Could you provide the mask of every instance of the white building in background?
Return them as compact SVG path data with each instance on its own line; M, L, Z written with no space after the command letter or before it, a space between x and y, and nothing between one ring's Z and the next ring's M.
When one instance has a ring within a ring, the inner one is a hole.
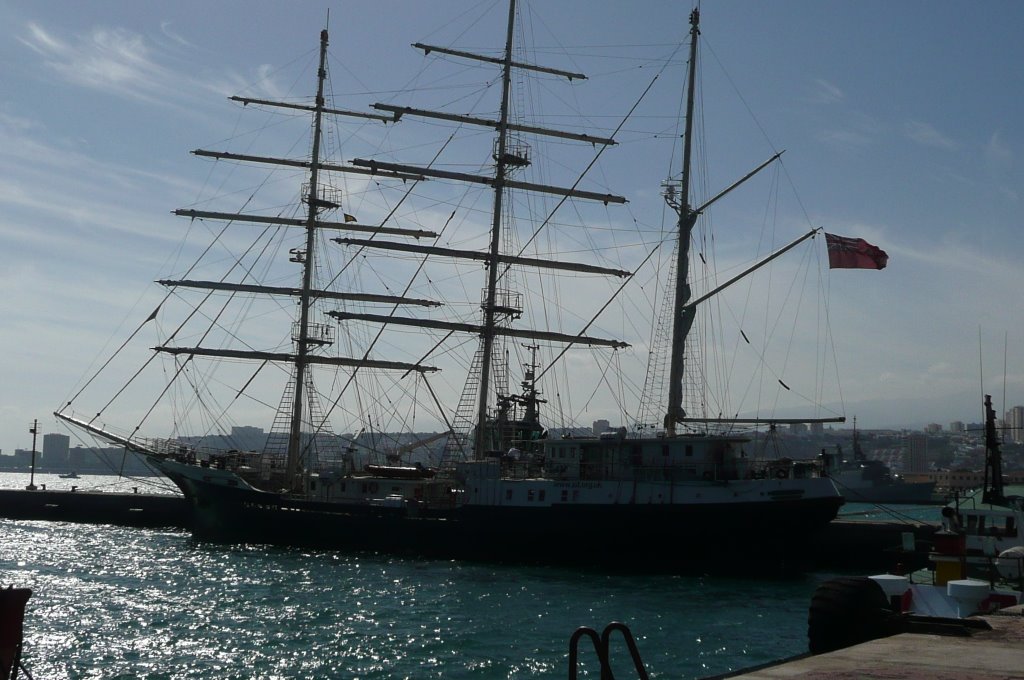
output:
M1024 442L1024 406L1018 406L1013 407L1004 414L1004 425L1003 440L1018 443Z

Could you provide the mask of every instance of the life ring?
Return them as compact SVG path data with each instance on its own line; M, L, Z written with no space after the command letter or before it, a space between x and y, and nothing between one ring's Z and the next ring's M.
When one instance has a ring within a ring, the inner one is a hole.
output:
M784 469L781 469L777 470L775 475L777 479L784 479L788 478L788 471Z

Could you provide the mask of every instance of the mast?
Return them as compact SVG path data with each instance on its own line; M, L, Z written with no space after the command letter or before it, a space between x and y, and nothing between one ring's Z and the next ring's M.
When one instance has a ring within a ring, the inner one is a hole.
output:
M678 208L678 237L675 293L673 307L673 323L670 371L669 401L664 423L667 437L675 436L677 423L685 416L682 406L682 387L685 340L695 318L695 307L687 305L691 292L688 280L689 251L691 235L699 213L691 207L689 193L690 182L697 51L697 42L699 34L699 9L694 9L690 14L691 38L689 60L688 87L685 120L683 164Z
M26 489L31 491L36 489L34 482L36 451L36 439L38 432L38 421L34 419L30 432L32 435L32 451L31 456L30 483L26 487Z
M305 250L304 257L300 257L303 269L302 286L299 297L299 333L294 364L294 396L290 424L286 464L286 479L295 488L299 471L304 384L308 362L309 340L309 316L312 286L313 261L317 229L318 185L319 158L324 100L323 93L326 70L325 66L328 41L328 30L321 30L317 91L314 110L312 150L311 158Z
M984 404L986 417L985 422L985 438L986 446L985 469L985 476L982 502L988 504L1006 504L1002 475L1001 452L999 438L996 428L996 417L990 395L985 395Z
M512 337L572 344L580 343L616 347L626 346L616 341L571 334L513 330L504 322L518 317L521 312L498 287L501 276L507 265L553 269L612 276L628 276L630 272L585 264L509 255L502 252L503 211L506 193L511 190L542 193L561 197L617 204L626 203L622 196L522 181L513 176L516 170L530 165L526 145L511 135L520 133L606 146L615 144L614 139L512 122L510 113L513 69L543 73L573 80L587 79L584 74L513 60L516 1L509 0L506 40L502 57L493 57L420 43L412 45L426 54L434 52L502 67L499 115L495 119L379 103L372 105L375 109L391 113L393 122L409 117L448 121L469 126L491 128L497 132L493 147L494 171L485 175L451 171L447 169L400 164L370 159L352 159L351 164L376 175L401 178L406 175L484 185L493 189L493 209L488 246L478 251L461 250L430 245L397 244L388 240L340 238L333 240L341 245L416 253L422 255L482 261L487 271L481 304L482 316L480 325L430 321L390 316L328 312L337 320L366 320L372 323L409 325L475 334L479 337L478 364L474 361L465 390L465 414L458 417L464 424L462 438L474 429L472 446L477 457L484 456L487 439L488 407L495 378L495 338Z
M506 147L507 143L509 98L510 93L515 11L515 0L510 0L504 59L502 66L502 90L498 131L496 160L497 164L494 181L494 202L491 235L483 329L481 334L482 358L478 397L474 451L477 458L484 457L485 427L487 415L488 394L490 387L492 355L495 333L495 308L500 246L502 211L505 175L507 170Z

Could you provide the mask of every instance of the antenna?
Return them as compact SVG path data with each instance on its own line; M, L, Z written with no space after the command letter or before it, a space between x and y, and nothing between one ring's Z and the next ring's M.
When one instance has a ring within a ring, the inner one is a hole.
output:
M984 380L983 366L982 347L981 328L980 324L978 328L979 356L979 378L981 395L985 395ZM984 410L982 415L985 415Z

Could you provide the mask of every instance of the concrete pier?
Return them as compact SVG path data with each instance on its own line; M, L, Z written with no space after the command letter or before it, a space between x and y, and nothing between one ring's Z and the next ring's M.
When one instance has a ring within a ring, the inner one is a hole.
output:
M745 680L826 680L1004 680L1024 680L1024 612L1020 604L991 615L970 618L985 620L992 630L972 630L969 635L959 636L913 633L905 633L814 656L803 656L773 664L707 679L739 678Z
M191 508L183 496L168 494L121 493L57 490L18 490L0 489L0 517L14 519L61 521L115 525L146 528L169 527L188 529L192 525Z

